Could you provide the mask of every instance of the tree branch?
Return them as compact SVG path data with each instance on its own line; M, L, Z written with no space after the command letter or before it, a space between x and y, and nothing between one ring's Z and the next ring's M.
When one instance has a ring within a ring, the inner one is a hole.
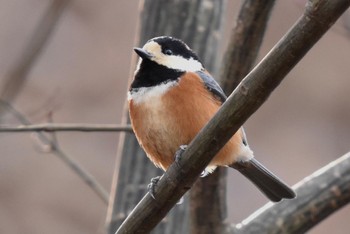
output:
M56 144L54 140L49 139L45 134L41 132L37 132L39 139L45 144L49 145L52 152L53 153L72 169L72 171L76 173L106 204L108 204L108 193L88 171L72 158L68 155ZM31 122L11 105L8 103L0 100L0 105L15 116L22 124L27 125L31 125Z
M242 5L237 19L236 19L231 38L226 52L224 58L225 63L221 70L223 70L221 76L222 79L221 84L226 93L231 93L248 73L251 69L256 59L263 40L269 17L275 2L275 0L262 0L258 1L252 0L246 0Z
M16 126L0 125L0 132L27 132L36 131L40 132L42 131L49 132L66 131L64 132L71 131L94 132L118 132L122 131L127 132L132 132L132 129L130 125L126 125L122 126L123 125L107 124L90 124L70 123L47 123L43 124L22 125Z
M0 92L0 98L7 102L11 102L18 94L23 85L28 74L31 68L38 58L40 54L49 40L62 14L67 6L70 2L70 0L53 0L36 27L32 35L19 59L9 71L5 78L2 90ZM0 105L0 117L2 113L2 108Z
M231 229L230 233L240 234L267 233L304 233L342 207L350 202L350 152L320 169L304 179L294 186L298 195L296 199L288 200L275 204L270 202L255 212L241 223L236 225Z
M345 10L349 7L350 3L348 0L340 0L328 1L324 0L312 1L310 0L307 5L304 14L290 30L277 44L259 64L251 71L230 96L211 120L199 133L189 145L183 155L183 159L178 163L173 163L159 181L156 191L156 201L148 194L143 198L119 228L116 233L148 233L159 222L192 185L206 166L214 156L243 124L266 100L271 93L279 84L287 74L334 23Z

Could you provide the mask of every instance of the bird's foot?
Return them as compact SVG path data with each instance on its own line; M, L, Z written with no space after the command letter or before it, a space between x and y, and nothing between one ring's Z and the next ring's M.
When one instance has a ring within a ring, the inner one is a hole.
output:
M180 145L179 149L176 151L175 156L175 162L178 163L182 160L181 159L183 152L187 149L187 145Z
M159 180L160 180L161 176L157 176L153 178L152 177L150 184L148 184L147 188L150 195L154 200L156 200L155 197L155 187L156 187Z
M148 184L147 188L150 195L154 200L156 200L155 195L155 189L161 177L162 176L157 176L153 178L152 177L150 184ZM184 197L181 197L179 201L175 204L177 205L181 205L184 201Z
M176 151L175 156L175 162L178 163L181 161L182 156L183 152L187 149L188 145L180 145L179 149ZM200 177L204 177L210 174L210 172L206 170L205 170L201 173Z

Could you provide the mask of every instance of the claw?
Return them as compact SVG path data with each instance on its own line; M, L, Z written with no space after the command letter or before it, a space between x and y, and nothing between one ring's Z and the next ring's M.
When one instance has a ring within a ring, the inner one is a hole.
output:
M156 200L155 195L155 187L156 187L159 180L160 180L161 176L157 176L153 178L152 177L150 184L148 184L147 188L150 195L154 200ZM179 201L175 204L179 205L183 203L184 201L184 197L181 197Z
M187 149L187 145L180 145L179 149L176 151L175 156L175 162L178 163L182 160L181 159L183 152Z
M148 184L147 188L150 195L154 200L156 200L155 197L155 187L156 187L159 180L160 180L161 176L157 176L153 178L152 177L150 184Z

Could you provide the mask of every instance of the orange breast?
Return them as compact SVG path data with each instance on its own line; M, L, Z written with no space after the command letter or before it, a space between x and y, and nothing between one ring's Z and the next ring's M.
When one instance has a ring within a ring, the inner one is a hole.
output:
M129 100L129 108L131 120L136 137L150 159L158 166L166 170L174 160L174 155L180 145L188 144L212 117L217 111L221 104L205 87L200 77L194 73L187 73L187 75L182 77L177 85L171 88L161 96L150 97L147 101L135 104L133 100ZM241 140L240 133L236 133L220 152L215 157L209 165L228 165L235 161L238 155L241 144Z

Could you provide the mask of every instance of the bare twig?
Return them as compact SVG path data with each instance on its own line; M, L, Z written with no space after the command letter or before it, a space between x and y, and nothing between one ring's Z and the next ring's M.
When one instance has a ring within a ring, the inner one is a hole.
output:
M56 147L59 147L59 143L57 135L55 131L54 132L50 132L51 137L52 141L52 144L56 145ZM47 120L51 125L54 122L53 117L53 112L51 111L49 111L47 118L49 119Z
M123 131L128 132L132 132L132 129L130 125L124 125L124 126L112 124L91 124L71 123L47 123L43 124L21 125L18 126L0 125L0 132L20 132L43 131L47 132L68 131L73 131L94 132L118 132Z
M275 204L270 202L255 212L241 223L232 228L231 233L239 234L268 233L304 233L330 215L350 202L350 153L347 154L325 166L304 179L294 186L298 195L296 199L288 200Z
M331 26L350 5L350 1L346 0L326 1L328 0L320 0L316 1L309 1L304 14L283 38L277 44L261 62L253 69L239 85L222 106L216 114L189 145L180 162L172 164L159 181L156 188L156 201L148 194L143 198L119 228L116 233L148 233L159 222L193 184L203 170L213 157L226 143L232 136L243 124L267 99L273 90L277 87L287 74Z
M6 80L4 82L2 90L0 91L0 95L1 99L10 102L17 96L24 83L29 72L33 65L39 57L40 53L42 52L50 38L58 22L70 0L53 0L43 16L40 20L33 33L32 36L25 47L18 61L16 61L14 65L5 76ZM0 115L2 114L2 110L0 105Z
M50 139L44 134L41 132L37 132L39 139L45 144L49 145L51 149L51 152L57 156L75 172L107 205L108 203L108 193L89 172L85 169L77 162L63 151L55 142ZM27 125L31 125L31 122L11 105L8 103L0 100L0 104L16 117L22 124Z

